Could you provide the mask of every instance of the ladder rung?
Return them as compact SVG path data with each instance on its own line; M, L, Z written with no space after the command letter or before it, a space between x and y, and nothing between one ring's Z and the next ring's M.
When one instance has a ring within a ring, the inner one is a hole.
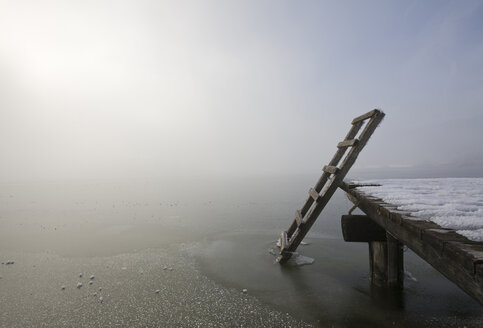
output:
M297 223L298 228L299 227L303 224L303 220L300 210L297 210L295 214L295 219Z
M285 250L285 249L288 245L288 241L287 232L285 231L284 230L281 234L280 238L281 242L281 248L280 246L281 251Z
M335 166L329 166L325 165L323 168L323 171L329 173L333 174L337 174L339 170L340 169Z
M350 140L345 140L341 142L337 145L338 148L349 147L351 147L357 144L359 140L357 139L348 139Z
M371 117L380 111L376 109L373 110L367 113L353 119L352 124L355 124L361 121L363 121Z
M310 188L309 192L310 196L314 199L314 201L318 202L319 201L321 197L319 193L313 188Z

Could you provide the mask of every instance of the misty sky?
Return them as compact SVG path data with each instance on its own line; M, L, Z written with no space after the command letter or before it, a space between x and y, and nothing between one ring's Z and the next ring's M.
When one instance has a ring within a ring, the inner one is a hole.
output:
M462 160L483 162L483 1L135 1L0 1L0 181L22 179L62 179L224 175L240 175L317 173L330 159L349 128L352 118L377 107L383 109L387 116L356 164L360 168L448 164Z

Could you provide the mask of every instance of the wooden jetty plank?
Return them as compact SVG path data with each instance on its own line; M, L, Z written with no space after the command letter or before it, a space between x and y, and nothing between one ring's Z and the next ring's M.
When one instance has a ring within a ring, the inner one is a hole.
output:
M475 265L475 274L476 278L479 282L483 282L483 264L479 264L479 263Z
M422 238L423 242L430 243L443 254L444 248L446 243L451 242L470 243L474 244L475 242L468 241L468 239L452 230L436 228L432 228L426 229L422 232Z
M474 243L470 244L462 242L449 241L445 246L444 253L451 254L457 254L457 261L460 265L464 267L469 271L475 273L476 271L475 264L483 264L483 244L478 244Z
M432 222L420 221L409 219L401 214L392 212L381 205L373 202L356 189L350 189L348 184L343 183L339 186L346 192L350 200L354 203L366 214L400 242L406 245L422 258L481 304L483 304L483 268L483 243L474 243L462 236L458 237L451 235L442 238L454 237L459 240L446 240L436 241L431 239L437 238L437 229L443 229L438 225ZM463 243L461 237L466 240Z

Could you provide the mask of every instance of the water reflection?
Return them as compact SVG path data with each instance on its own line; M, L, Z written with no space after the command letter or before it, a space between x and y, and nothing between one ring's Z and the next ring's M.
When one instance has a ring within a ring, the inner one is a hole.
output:
M373 303L375 305L383 310L385 309L390 310L398 310L403 311L405 308L405 294L403 290L395 288L387 288L379 287L375 285L369 283L370 289L370 296Z

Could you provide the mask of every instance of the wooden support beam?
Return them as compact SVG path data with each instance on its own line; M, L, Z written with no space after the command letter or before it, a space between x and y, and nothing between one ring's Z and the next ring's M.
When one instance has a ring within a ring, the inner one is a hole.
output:
M379 287L395 289L402 289L404 282L403 249L402 244L389 234L387 234L387 241L385 242L373 241L369 242L370 274L370 279L371 283Z
M386 241L386 231L366 215L343 215L341 218L341 222L343 237L346 242L366 242L377 241L381 242Z
M387 242L379 242L373 241L369 243L369 254L370 276L370 280L372 284L381 287L385 287L387 282Z
M386 233L388 262L387 267L387 282L386 287L391 288L402 289L404 286L404 257L403 244L401 243L389 233Z

